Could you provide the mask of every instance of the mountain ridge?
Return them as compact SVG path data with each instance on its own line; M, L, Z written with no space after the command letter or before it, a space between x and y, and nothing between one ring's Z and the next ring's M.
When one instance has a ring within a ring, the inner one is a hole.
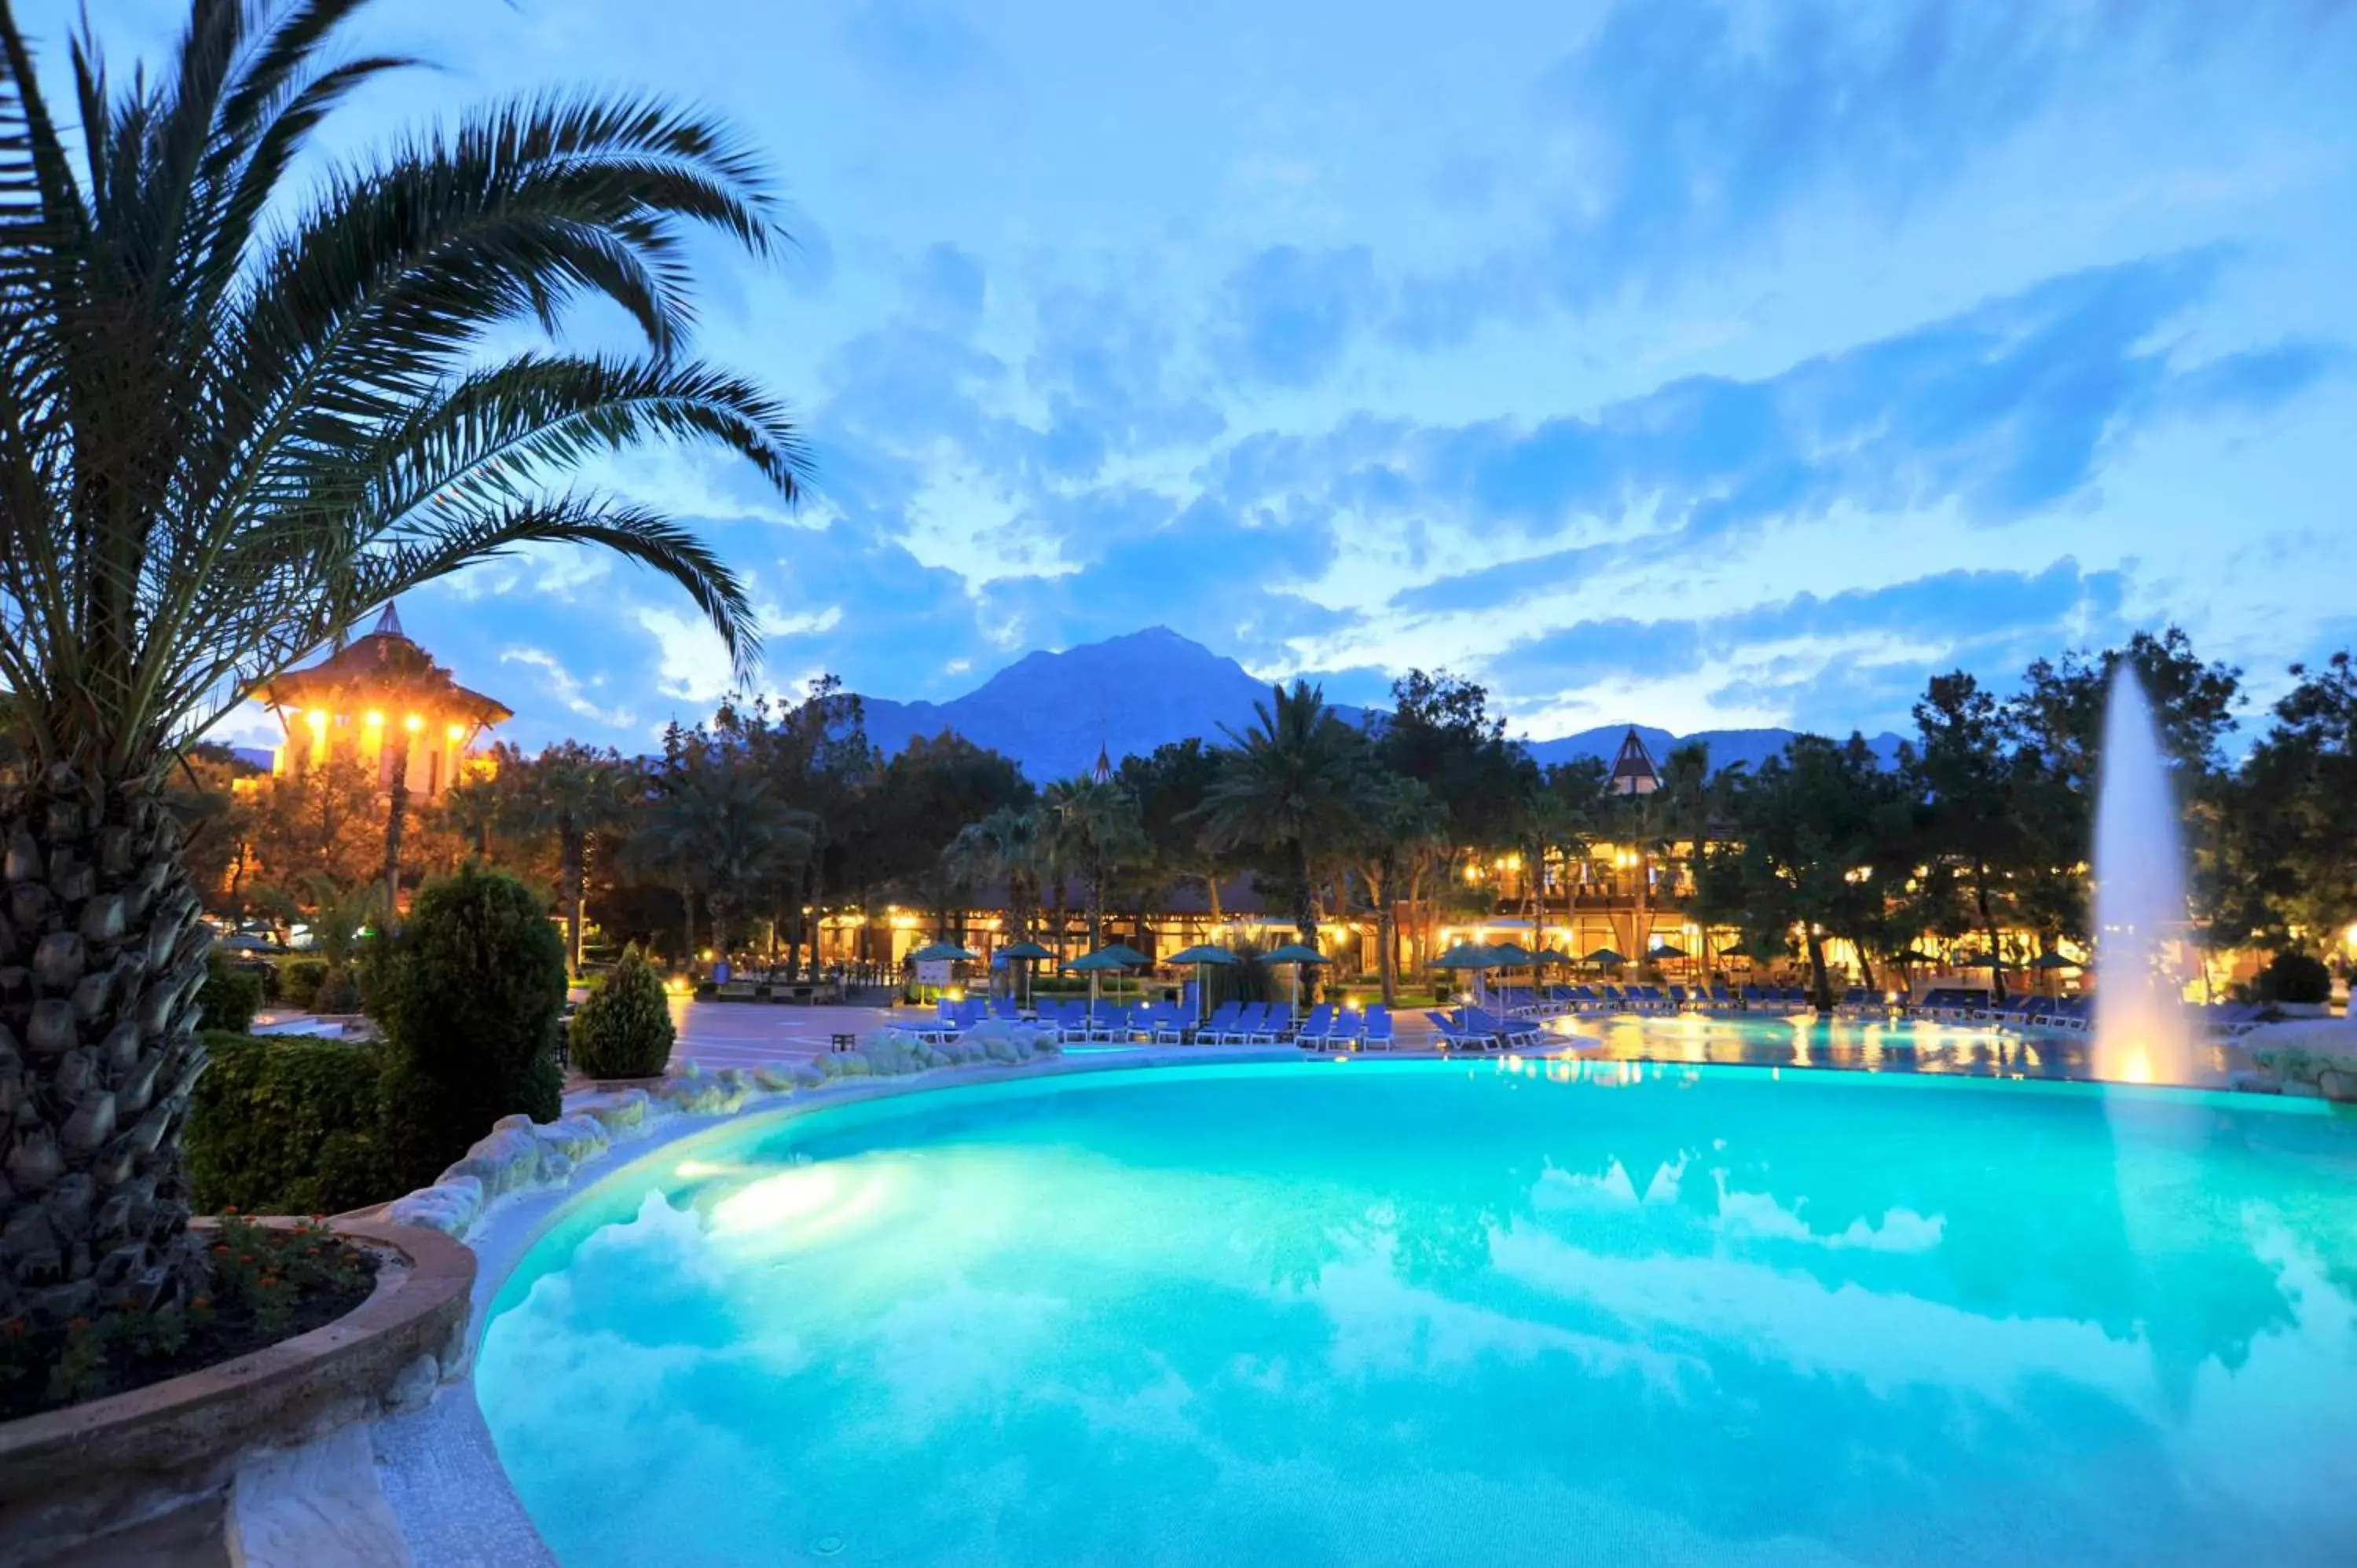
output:
M888 756L902 750L911 738L950 731L1014 758L1035 783L1072 777L1091 769L1101 746L1113 762L1188 736L1222 741L1224 727L1240 731L1252 722L1254 703L1266 702L1271 684L1247 672L1240 663L1161 625L1060 650L1034 650L990 675L970 693L942 702L904 702L862 694L868 738ZM1560 737L1522 739L1534 759L1551 764L1579 756L1615 757L1627 731L1634 726L1659 765L1672 745L1698 739L1709 746L1713 766L1758 765L1800 732L1776 728L1706 731L1682 737L1652 725L1614 724ZM1894 756L1900 737L1886 732L1868 740L1887 763ZM1365 718L1365 709L1334 703L1335 712L1355 725Z

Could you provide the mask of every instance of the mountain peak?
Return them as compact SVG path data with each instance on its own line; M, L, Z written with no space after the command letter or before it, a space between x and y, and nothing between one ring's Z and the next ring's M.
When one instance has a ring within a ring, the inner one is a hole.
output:
M1036 783L1089 772L1101 748L1113 759L1149 753L1161 744L1190 737L1218 740L1224 726L1245 727L1256 703L1267 701L1267 685L1238 661L1158 623L1135 631L1058 650L1035 650L1000 669L972 692L944 703L899 703L871 696L865 699L869 738L888 755L899 752L913 736L952 731L1016 759ZM1549 764L1584 754L1611 758L1633 727L1658 760L1681 741L1705 741L1714 768L1757 762L1781 750L1792 733L1778 729L1708 731L1681 737L1653 725L1615 724L1561 738L1523 740L1534 758ZM1895 755L1898 736L1873 736L1874 747L1887 758ZM1344 719L1356 723L1361 711L1337 705Z

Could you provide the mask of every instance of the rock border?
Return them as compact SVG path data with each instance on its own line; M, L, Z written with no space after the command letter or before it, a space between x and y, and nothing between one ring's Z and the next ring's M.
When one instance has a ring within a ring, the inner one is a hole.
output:
M806 1062L705 1070L693 1061L673 1063L651 1088L605 1086L567 1095L558 1119L540 1123L520 1113L502 1118L431 1185L392 1201L382 1212L393 1223L429 1229L463 1242L502 1201L522 1193L568 1186L577 1172L619 1144L646 1137L657 1125L677 1117L724 1115L769 1105L847 1079L894 1078L952 1068L1016 1066L1061 1055L1053 1029L993 1019L943 1045L920 1039L913 1030L888 1025L856 1050L831 1053Z
M425 1404L444 1380L464 1369L479 1260L472 1251L432 1229L363 1219L340 1219L334 1230L386 1255L370 1297L336 1321L238 1358L142 1388L0 1424L0 1561L18 1562L72 1548L105 1532L161 1514L222 1487L255 1455L300 1446L342 1426Z

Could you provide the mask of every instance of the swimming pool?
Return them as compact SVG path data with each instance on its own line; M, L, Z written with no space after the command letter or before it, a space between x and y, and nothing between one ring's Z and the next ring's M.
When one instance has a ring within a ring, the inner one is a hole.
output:
M2357 1122L2314 1103L2029 1082L1601 1062L1354 1062L1113 1071L902 1096L727 1128L601 1182L562 1215L500 1289L479 1350L477 1394L518 1493L564 1563L1281 1563L2347 1564L2357 1541Z

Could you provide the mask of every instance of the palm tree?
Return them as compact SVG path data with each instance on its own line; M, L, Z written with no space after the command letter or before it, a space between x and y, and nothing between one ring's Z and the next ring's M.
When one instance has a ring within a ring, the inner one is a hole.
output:
M1005 805L963 828L942 852L944 865L954 879L970 886L1000 880L1006 883L1014 939L1028 940L1036 920L1040 871L1040 819L1034 811Z
M1291 688L1274 686L1271 703L1255 703L1255 722L1243 735L1225 730L1234 748L1200 810L1215 839L1228 845L1265 847L1284 855L1292 886L1297 934L1304 944L1315 947L1318 940L1317 875L1326 857L1347 845L1359 792L1363 736L1327 707L1320 689L1297 678Z
M729 916L759 897L786 868L810 852L816 819L777 800L768 780L732 755L703 755L658 777L658 797L646 808L636 842L644 841L647 854L673 866L693 865L711 915L715 952L725 959L729 952Z
M1123 869L1143 863L1151 854L1133 794L1117 783L1084 776L1049 786L1042 803L1049 832L1063 850L1065 862L1080 872L1088 894L1090 942L1092 949L1103 946L1103 915L1108 886Z
M1706 742L1690 741L1673 747L1663 758L1657 793L1672 842L1682 840L1688 844L1688 900L1698 890L1713 822L1727 815L1733 782L1738 776L1734 768L1714 774L1710 768ZM1711 960L1707 920L1697 919L1697 972L1703 984L1711 983Z
M580 969L589 849L594 838L620 827L634 802L645 796L644 778L613 752L568 740L549 747L518 770L510 787L519 824L526 835L554 838L558 846L560 901L565 915L568 963L575 973Z
M158 787L165 762L240 700L396 596L527 542L597 543L668 576L691 596L741 664L757 651L756 626L740 583L697 538L651 510L563 483L583 458L657 437L713 439L740 454L791 499L802 462L784 412L756 387L686 358L694 274L684 242L699 224L763 253L778 242L774 204L757 163L714 125L646 99L537 95L320 169L309 144L350 94L409 63L341 48L362 0L197 0L174 57L156 73L110 78L91 37L74 49L71 141L53 115L11 4L0 0L0 670L21 777L0 799L10 920L0 930L0 969L30 975L38 999L9 1021L28 1050L6 1071L18 1117L0 1167L0 1312L47 1334L72 1316L156 1304L199 1285L180 1131L204 1053L193 1032L210 940ZM509 350L518 331L554 328L587 298L617 306L645 336L643 355Z
M1447 808L1424 783L1412 778L1383 771L1364 780L1355 865L1377 919L1380 989L1386 1006L1397 1004L1396 908L1405 889L1432 857L1448 852Z

